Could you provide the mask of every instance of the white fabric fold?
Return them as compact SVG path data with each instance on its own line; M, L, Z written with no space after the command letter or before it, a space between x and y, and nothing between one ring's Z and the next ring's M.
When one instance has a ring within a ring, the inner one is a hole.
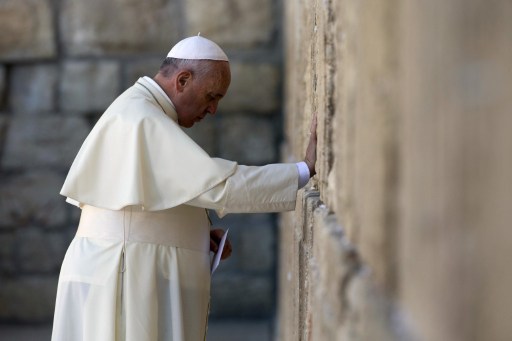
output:
M137 83L116 99L99 120L83 144L72 165L62 189L61 194L79 203L114 210L118 210L131 205L139 205L150 211L166 209L180 205L207 191L223 181L236 170L236 162L211 157L192 140L185 133L177 123L177 115L169 101L164 98L152 84L141 78Z
M83 209L78 232L67 251L60 273L53 326L52 341L112 341L116 340L137 341L162 340L183 341L195 341L204 339L208 310L210 282L209 225L204 209L184 205L174 208L157 212L144 212L131 207L120 211L103 210L85 205Z

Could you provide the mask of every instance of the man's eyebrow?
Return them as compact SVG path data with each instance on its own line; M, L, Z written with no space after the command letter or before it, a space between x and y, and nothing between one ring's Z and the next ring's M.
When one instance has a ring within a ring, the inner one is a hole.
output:
M208 95L215 97L220 97L220 98L224 97L224 95L219 93L216 94L212 92L208 93Z

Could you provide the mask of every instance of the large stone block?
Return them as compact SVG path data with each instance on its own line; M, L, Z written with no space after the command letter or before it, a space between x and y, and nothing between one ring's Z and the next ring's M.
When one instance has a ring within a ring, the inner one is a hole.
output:
M120 70L119 66L116 62L104 61L95 62L85 61L69 61L64 64L62 74L62 79L60 85L60 109L69 112L87 113L104 112L107 108L120 92L120 84L119 80L120 74Z
M340 158L340 163L349 163L348 167L351 185L345 192L351 203L351 221L347 221L350 240L357 240L361 256L372 270L378 283L392 292L396 276L393 271L396 263L396 245L397 214L398 140L399 132L397 122L401 93L398 85L399 73L399 42L397 38L399 31L398 8L400 4L389 1L385 5L379 1L353 5L358 14L355 32L349 32L350 36L357 40L358 56L347 55L346 65L356 69L357 75L351 99L355 103L352 113L338 112L345 116L352 115L352 127L343 127L352 137L345 141L350 143L350 159L343 160L344 156L341 151L342 141L335 139L339 142L328 147L336 158ZM330 189L331 195L339 196L340 191L335 190L343 185L336 182L336 187ZM338 198L329 202L339 202L344 199ZM338 209L339 218L342 211Z
M302 211L296 212L302 216L297 221L295 232L295 236L298 247L298 285L300 304L300 308L298 312L299 322L297 327L301 339L309 339L312 328L312 317L313 311L312 306L313 298L313 290L318 280L318 267L315 262L314 253L314 243L315 239L314 230L314 210L320 204L318 192L305 189L300 197L302 202Z
M3 107L4 109L5 104L4 102L6 87L6 68L2 65L0 63L0 109L1 111Z
M14 233L10 232L2 232L0 235L0 276L7 275L11 275L15 273L16 269L14 252L15 248L15 237Z
M273 279L266 277L238 274L215 274L212 279L212 289L211 318L227 317L236 318L255 318L268 316L271 312L274 305L274 290Z
M56 277L26 277L10 279L3 279L0 288L0 320L5 321L13 321L33 323L51 322L53 316L58 278Z
M265 114L274 113L279 109L280 105L280 73L277 65L269 63L241 62L231 62L231 83L227 95L220 103L219 110L223 112L252 112Z
M177 1L167 0L149 0L143 1L123 0L113 1L93 0L89 1L73 0L63 0L60 21L60 29L65 51L71 55L126 54L157 52L163 55L171 48L171 42L178 40L180 32L181 15Z
M242 48L249 47L261 44L270 43L276 28L274 21L274 2L270 0L253 1L249 0L232 1L228 0L220 0L215 2L215 6L211 6L210 3L198 0L189 0L184 3L186 22L187 23L186 32L189 35L195 35L199 32L206 37L215 41L222 47L231 47L233 46Z
M17 249L17 255L16 259L18 272L34 274L41 273L57 273L60 267L69 242L65 234L59 233L48 233L32 227L28 228L20 229L17 232L15 244Z
M298 192L295 211L281 215L280 228L280 234L281 242L279 247L280 251L279 264L280 275L279 284L279 327L278 340L296 340L309 339L307 335L311 327L310 319L311 309L311 289L315 284L317 271L311 261L313 248L313 242L315 238L313 234L313 211L319 204L319 192L306 189Z
M64 198L58 194L64 180L64 176L59 174L47 171L33 171L26 174L3 177L0 183L0 227L7 227L12 228L28 226L29 224L33 224L44 227L58 227L65 223L66 219L65 207L66 205Z
M9 169L16 169L28 167L51 166L67 169L71 164L75 156L89 131L89 127L85 119L77 117L67 117L52 115L50 116L33 117L27 116L16 116L11 119L8 130L6 144L2 161L2 166Z
M347 285L360 266L357 252L354 245L348 242L342 228L334 214L329 214L329 210L325 205L321 205L314 211L314 224L313 231L314 239L313 252L309 262L315 274L311 286L312 303L310 312L313 340L339 340L341 327L350 309L350 305L347 301Z
M40 65L16 66L11 69L10 91L9 106L11 110L24 113L35 112L47 112L55 110L55 105L58 75L57 65L52 64L42 64Z
M359 84L362 80L358 77L360 70L359 62L362 58L360 43L364 38L360 26L360 3L352 2L336 2L340 24L337 28L336 36L339 37L335 45L336 54L339 65L334 80L336 85L334 98L338 99L335 103L335 114L336 118L333 123L332 139L334 157L333 168L330 181L332 187L330 189L333 205L333 210L337 213L343 213L343 223L347 237L352 240L357 240L357 216L352 208L354 204L355 170L355 134L356 130L355 121L361 100Z
M308 75L306 71L306 59L311 55L311 51L303 49L305 46L312 47L312 43L307 33L314 30L306 25L306 22L302 22L298 28L296 24L299 20L302 21L306 13L312 12L312 8L303 9L303 7L310 6L313 2L309 1L307 2L284 2L285 12L286 37L285 42L285 57L286 55L285 72L284 93L286 94L285 103L285 129L286 139L290 154L296 158L301 154L305 135L303 131L303 113L310 110L305 103L307 98L305 91L310 87Z
M156 75L165 57L162 53L162 57L152 58L147 58L128 63L125 66L125 74L123 78L125 82L123 85L123 90L133 85L140 77L147 76L152 78Z
M194 125L193 127L184 129L185 133L188 135L200 146L211 156L215 156L218 154L217 147L217 143L218 137L216 133L216 123L212 117L207 117L202 121Z
M330 145L333 112L332 79L336 73L333 69L333 57L328 47L333 46L329 34L334 25L333 18L339 17L332 9L335 2L317 0L291 4L286 4L287 26L287 39L286 54L287 58L285 91L287 95L286 112L287 133L292 152L297 157L302 157L307 145L313 113L318 113L318 157L316 169L318 175L312 180L320 191L322 200L327 203L326 198L327 175L332 164L332 149Z
M409 57L404 61L403 114L401 120L403 131L400 202L402 203L399 251L400 283L400 301L423 340L508 340L512 334L512 325L507 317L512 315L512 273L509 268L512 255L511 205L512 143L511 127L512 49L510 43L512 28L510 3L499 1L449 1L436 0L427 2L417 1L405 2L402 27L409 27L404 37L403 55Z
M224 158L239 162L239 163L252 165L269 163L276 160L277 156L275 141L276 137L274 127L272 121L268 119L244 116L238 117L224 117L221 122L220 127L220 156Z
M0 151L4 151L3 150L5 143L8 127L9 117L1 112L0 113Z
M241 227L242 229L238 247L240 248L240 259L239 263L241 268L247 271L266 274L271 278L272 273L275 263L275 228L270 215L255 215L249 220L247 225Z
M51 3L49 0L5 0L0 3L0 60L23 60L31 58L46 58L55 56L56 52L55 36Z
M410 331L410 326L405 325L405 319L401 318L400 314L392 304L386 294L377 287L375 285L369 269L361 268L349 281L346 288L346 305L351 308L345 313L345 320L343 325L338 326L338 334L336 339L343 340L371 340L394 341L411 341L416 340L412 335Z
M213 226L225 229L230 228L229 236L233 249L232 256L224 262L219 270L226 273L236 271L247 273L265 275L271 278L275 263L275 235L273 217L271 214L230 214L220 220L212 216Z
M294 228L297 218L295 212L287 212L279 215L279 243L278 250L279 254L278 259L278 303L277 307L278 313L278 319L276 337L277 340L297 340L298 324L298 306L300 301L298 293L298 287L296 284L298 276L297 251L294 235ZM299 203L296 208L300 207Z

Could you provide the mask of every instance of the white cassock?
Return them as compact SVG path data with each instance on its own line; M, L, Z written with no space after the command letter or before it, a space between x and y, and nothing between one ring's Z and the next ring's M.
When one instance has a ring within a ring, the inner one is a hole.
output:
M215 209L220 216L235 212L274 212L294 209L298 184L298 173L296 164L276 164L259 167L242 166L227 160L211 158L184 133L177 123L177 115L170 101L152 81L142 78L112 103L88 136L74 161L61 192L71 202L83 208L77 233L70 245L62 265L58 287L52 337L53 341L154 341L158 340L187 341L204 340L207 326L210 285L209 225L205 208Z

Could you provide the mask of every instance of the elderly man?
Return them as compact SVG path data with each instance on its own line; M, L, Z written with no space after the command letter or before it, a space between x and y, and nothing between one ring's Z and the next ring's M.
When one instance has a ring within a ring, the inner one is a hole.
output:
M230 82L230 70L227 56L216 43L199 36L183 39L172 48L155 78L143 77L116 99L101 117L83 144L72 165L61 192L69 202L83 208L77 233L70 245L62 265L57 294L52 341L109 341L122 340L145 341L157 340L194 341L204 340L208 315L210 280L210 249L216 250L216 238L210 239L210 223L205 209L214 209L220 217L231 212L274 212L294 209L297 190L304 185L315 172L316 152L316 134L313 128L304 162L253 167L238 165L234 162L210 157L184 133L181 127L191 127L209 114L215 114L219 101L226 95Z

